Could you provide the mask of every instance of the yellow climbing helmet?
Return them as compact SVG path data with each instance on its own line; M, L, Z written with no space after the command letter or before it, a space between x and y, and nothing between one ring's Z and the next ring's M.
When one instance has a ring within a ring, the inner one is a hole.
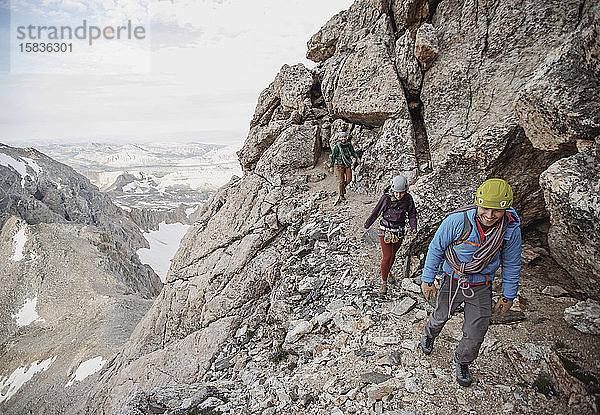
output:
M504 179L493 178L487 180L480 185L476 192L475 199L475 205L491 209L507 209L513 204L513 193L511 187Z

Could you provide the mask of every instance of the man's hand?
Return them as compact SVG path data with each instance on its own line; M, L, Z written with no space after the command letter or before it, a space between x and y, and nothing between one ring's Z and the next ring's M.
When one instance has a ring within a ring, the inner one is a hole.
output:
M358 165L362 164L361 163L361 159L359 158L357 158L356 163Z
M334 169L335 168L331 167L330 166L329 171L332 175L334 171Z
M435 299L437 296L437 290L434 284L435 283L432 283L422 282L421 287L421 289L426 300L429 301L429 299L432 294Z
M502 316L504 314L511 308L513 304L513 300L508 300L503 296L501 296L499 300L496 303L493 310L494 312L498 311L498 316Z

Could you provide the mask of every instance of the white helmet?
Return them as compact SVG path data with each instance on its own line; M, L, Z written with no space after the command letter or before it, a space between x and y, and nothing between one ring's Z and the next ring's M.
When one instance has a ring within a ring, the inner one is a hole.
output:
M408 185L406 177L402 175L397 175L392 179L391 186L391 190L394 192L405 192L407 189Z

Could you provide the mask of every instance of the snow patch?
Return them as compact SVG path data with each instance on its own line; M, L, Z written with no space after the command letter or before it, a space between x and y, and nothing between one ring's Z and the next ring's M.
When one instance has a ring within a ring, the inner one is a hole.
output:
M101 357L102 356L98 356L81 363L73 375L73 376L65 386L65 387L69 387L76 381L82 381L87 377L101 370L103 366L108 362Z
M37 297L31 299L26 299L24 304L20 310L16 314L12 315L12 318L16 319L16 323L18 327L23 327L28 325L34 322L44 322L45 320L39 316L36 310L37 304Z
M25 162L35 173L37 176L42 171L41 167L32 159L23 157L25 158L22 158Z
M171 261L178 249L181 241L190 226L180 223L168 224L161 222L157 231L151 231L143 235L149 243L150 248L140 248L137 252L141 262L150 266L160 278L164 284L167 272L170 266Z
M21 182L21 186L24 187L24 181L26 176L33 178L31 174L27 173L27 165L37 174L42 170L35 161L31 159L27 158L22 158L23 161L18 160L4 153L0 153L0 165L13 168L22 178Z
M19 261L24 259L24 246L27 240L26 233L25 235L26 226L21 226L17 233L13 236L13 242L15 246L15 251L11 259L13 261Z
M56 359L57 355L53 357L45 360L40 363L37 361L33 362L29 368L26 366L18 368L12 372L12 374L8 377L0 376L0 402L8 400L27 382L32 379L35 374L48 369Z
M193 207L191 208L186 208L185 211L186 217L188 217L189 218L191 214L197 210L197 207Z

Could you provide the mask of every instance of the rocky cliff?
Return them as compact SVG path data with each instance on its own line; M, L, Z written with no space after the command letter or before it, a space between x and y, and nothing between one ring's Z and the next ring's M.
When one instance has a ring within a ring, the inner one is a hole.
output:
M284 65L274 81L261 93L246 142L238 154L244 173L219 191L197 216L172 264L165 287L118 356L107 368L87 407L108 414L156 414L197 403L220 413L384 413L393 414L471 411L482 415L501 412L592 413L598 394L598 287L598 148L600 144L599 51L600 6L594 1L489 1L357 0L350 8L337 14L308 41L308 57L318 63L315 69ZM437 346L439 354L427 360L416 348L430 307L422 298L417 284L427 244L446 213L471 201L474 190L487 177L503 177L512 184L525 235L524 266L520 297L509 320L495 320L475 368L476 385L467 391L456 386L451 370L451 353L460 337L461 315L456 316ZM375 297L379 249L362 226L382 188L398 173L406 174L419 212L419 233L407 238L394 272L400 278L386 299ZM337 131L347 131L364 162L356 170L350 202L332 209L336 179L326 176L326 157Z
M83 406L80 396L88 394L98 371L119 350L162 287L160 280L150 268L140 263L135 251L146 243L139 229L123 211L115 206L82 176L71 169L32 149L19 149L0 145L0 310L0 412L7 414L40 413L78 413Z

